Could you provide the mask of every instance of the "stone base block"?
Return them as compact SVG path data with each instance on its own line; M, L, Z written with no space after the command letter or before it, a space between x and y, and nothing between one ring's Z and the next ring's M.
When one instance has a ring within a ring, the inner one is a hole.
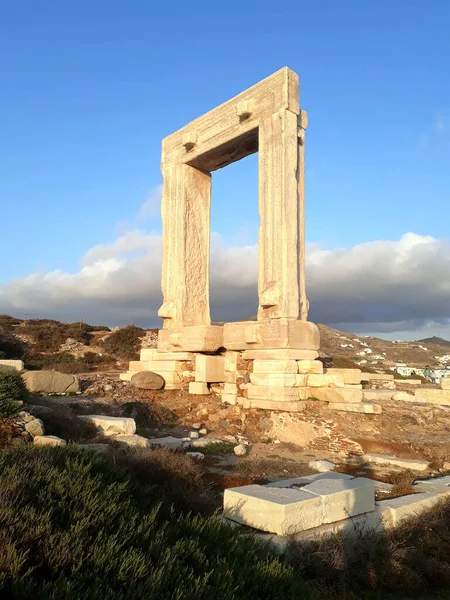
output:
M173 360L182 361L193 361L196 355L192 352L160 352L156 349L150 348L143 348L140 352L140 361L150 361L154 360L159 361Z
M258 386L293 387L306 387L307 375L290 374L280 373L256 373L254 372L250 374L250 382Z
M362 478L347 480L330 478L317 480L300 488L290 488L252 485L227 489L224 495L224 514L228 518L254 528L282 535L290 535L351 517L373 511L375 507L375 489L373 480Z
M170 390L179 389L183 382L181 375L177 372L160 372L161 377L165 380L165 387L164 385L165 390Z
M267 374L269 373L273 374L277 373L284 374L298 374L298 366L296 360L254 360L253 365L253 373L263 373Z
M82 419L94 425L103 436L109 437L124 434L134 434L136 431L136 424L133 418L115 417L100 415L79 415L78 418Z
M417 389L415 392L415 396L413 401L417 402L421 402L433 404L444 405L450 405L450 389Z
M167 352L214 352L223 346L223 327L219 326L205 325L200 325L196 326L191 326L175 329L163 329L159 331L158 338L158 352L162 353Z
M230 488L225 490L224 497L224 513L227 518L259 530L271 532L281 535L290 535L303 530L319 526L322 522L322 506L321 498L298 490L279 488L271 488L255 485L250 485L237 488Z
M377 512L383 525L388 528L397 526L406 518L417 516L442 501L446 494L425 492L401 497L397 498L384 500L377 502Z
M318 400L331 403L361 403L363 398L363 394L362 390L342 387L344 388L315 388L311 390L312 395Z
M244 408L248 409L252 408L268 410L274 410L286 412L294 412L299 413L304 412L306 407L304 402L300 401L279 400L256 398L249 399L247 398L243 398L241 404Z
M323 374L324 370L323 363L318 360L297 360L298 372L300 374Z
M356 478L351 480L333 479L319 479L308 485L301 488L301 490L310 494L320 496L323 514L322 515L322 524L337 522L350 517L373 511L375 508L375 486L373 480L366 478Z
M366 373L362 372L361 375L361 381L365 382L378 381L393 381L394 379L394 375L392 374L378 373Z
M139 372L144 371L148 371L150 370L148 366L148 361L129 361L129 370Z
M391 465L398 466L403 468L408 469L419 471L423 471L428 470L429 462L415 459L406 459L398 457L386 455L376 454L371 453L363 455L363 460L366 462L376 464Z
M223 393L226 394L232 394L237 395L238 391L238 387L236 383L224 383L223 389Z
M251 321L224 324L224 346L230 350L286 349L317 351L320 347L320 334L316 325L309 322L292 319L283 318L261 321Z
M200 382L217 383L225 382L225 356L213 356L198 354L197 353L195 363L195 380Z
M243 359L248 360L285 360L310 361L314 361L319 355L317 351L307 350L283 349L272 349L266 350L245 350L243 354Z
M443 390L450 390L450 377L445 377L447 378L442 378L440 383ZM421 383L420 379L417 383Z
M211 393L208 387L207 383L194 381L196 382L190 382L189 385L189 393L191 394L202 395L206 395Z
M296 388L294 387L279 387L259 386L252 384L248 384L246 389L248 398L253 399L257 398L267 400L278 400L282 401L307 400L311 395L311 391L309 388L301 387Z
M361 384L361 370L359 369L334 368L325 369L325 374L332 375L342 375L344 379L344 384Z
M307 385L314 388L318 387L322 388L331 387L344 387L344 378L342 375L316 374L311 374L307 376Z
M330 403L329 406L330 409L340 411L361 413L366 414L382 414L382 406L377 404L371 403L367 403L363 402L361 403Z
M236 394L222 394L221 399L222 403L230 405L236 405L238 402L238 398Z
M120 380L125 381L130 381L132 377L132 376L141 371L130 371L130 370L128 371L120 374Z
M370 401L385 400L389 400L393 398L394 394L396 394L396 390L363 390L363 399Z
M148 370L158 373L171 372L182 372L184 363L183 361L173 360L151 360L146 363L148 366Z

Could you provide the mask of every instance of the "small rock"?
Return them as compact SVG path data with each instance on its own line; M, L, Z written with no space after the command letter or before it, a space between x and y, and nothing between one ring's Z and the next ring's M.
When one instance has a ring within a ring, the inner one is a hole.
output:
M199 434L205 436L203 435L207 435L208 431L207 429L203 428L199 430Z
M91 423L95 426L102 435L109 437L125 434L127 435L134 434L136 430L136 424L133 418L115 417L100 415L80 415L77 417Z
M195 423L191 425L194 430L200 430L202 428L202 424L200 423Z
M281 443L280 440L276 439L274 441L273 439L273 444L279 444Z
M189 434L189 438L192 439L198 439L199 437L199 432L197 431L191 431Z
M37 418L32 418L34 419L30 421L25 424L25 428L27 432L34 436L43 436L44 434L44 424L41 420Z
M111 440L117 443L122 446L127 447L142 447L146 448L150 446L148 439L142 436L138 435L128 435L118 435L111 438Z
M233 444L237 444L238 442L236 437L232 435L224 435L223 438L223 440L229 442Z
M450 471L450 462L444 462L442 468L446 471Z
M186 455L189 456L194 459L200 460L204 460L205 456L203 453L199 452L187 452Z
M19 411L18 417L22 419L24 423L27 423L33 421L36 417L25 411L21 411L20 413Z
M41 435L36 435L33 440L33 444L37 446L66 446L66 441L56 436L48 435L47 436Z
M332 471L335 467L336 465L333 463L329 461L325 460L314 460L309 463L309 468L321 473Z
M245 446L241 444L238 444L234 449L234 454L239 457L244 456L247 454L247 450Z
M151 390L158 390L163 388L165 384L164 378L160 375L156 373L149 371L144 371L137 373L132 376L130 382L132 386L140 389Z

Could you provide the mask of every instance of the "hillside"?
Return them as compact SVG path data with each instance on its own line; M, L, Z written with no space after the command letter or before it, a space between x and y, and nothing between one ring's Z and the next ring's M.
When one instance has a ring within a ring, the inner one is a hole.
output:
M132 326L111 331L105 326L93 326L83 323L62 323L56 320L42 319L24 320L0 314L0 358L24 358L31 366L51 368L54 361L66 363L65 368L70 369L90 370L108 364L113 365L117 359L136 359L139 345L155 347L157 335L156 330L145 330ZM368 368L389 368L398 363L405 363L410 366L423 367L428 364L436 368L450 366L450 341L435 337L410 342L388 341L373 336L359 337L352 333L343 332L319 323L321 338L321 356L339 357L355 362ZM73 357L80 362L76 366L69 357ZM86 369L86 357L91 367ZM46 358L51 356L51 362Z
M368 366L392 366L397 363L404 363L411 366L422 367L428 365L436 367L450 365L450 342L436 337L418 341L390 341L371 336L359 337L354 334L333 329L323 324L318 324L321 336L321 352L326 355L343 357Z

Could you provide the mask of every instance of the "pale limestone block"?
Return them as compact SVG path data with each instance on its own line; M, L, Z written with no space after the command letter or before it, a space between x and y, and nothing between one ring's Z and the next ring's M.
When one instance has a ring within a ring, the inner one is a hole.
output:
M147 348L143 348L140 352L140 361L152 361L154 360L173 361L173 360L186 362L189 361L193 361L195 357L194 353L190 352L160 352L156 349Z
M236 394L222 394L221 399L222 403L230 405L236 405L237 403L237 398L238 398Z
M324 370L322 361L317 360L297 360L298 369L299 374L323 374Z
M121 373L120 376L119 376L122 381L131 381L131 379L133 376L134 375L142 371L130 371L130 370L125 373Z
M344 377L341 375L314 374L313 374L307 375L307 385L310 387L340 387L340 388L344 386Z
M93 424L103 436L109 437L124 434L134 434L136 431L136 424L133 418L115 417L100 415L78 415L79 418Z
M224 382L225 376L225 372L224 368L225 360L225 356L214 356L198 354L195 361L195 380L201 382L213 382L217 383Z
M299 490L263 487L258 485L251 485L238 488L230 488L225 490L224 497L224 513L227 518L257 529L275 533L279 535L289 535L318 526L322 523L322 501L320 497L309 494Z
M0 359L0 369L1 371L1 366L7 367L20 372L24 370L24 362L21 360L4 359Z
M33 444L37 446L66 446L66 441L56 436L50 435L36 435L33 439Z
M253 321L229 323L225 323L223 329L223 346L230 350L282 349L294 349L316 351L320 348L320 334L316 325L306 321L284 318L261 321Z
M421 402L433 404L444 405L450 405L450 389L415 389L415 397L413 401L417 402Z
M298 131L298 157L297 176L298 194L299 234L299 294L300 314L299 316L302 321L307 321L309 308L309 304L306 293L306 277L305 273L306 253L305 222L305 188L304 184L305 178L305 131L308 124L308 120L306 111L300 110L297 121Z
M393 381L397 384L416 385L414 386L421 385L422 385L422 381L417 379L396 379Z
M182 378L178 372L162 372L158 374L160 374L165 381L165 389L168 390L178 389L183 382Z
M150 370L157 373L164 372L170 372L175 371L181 373L183 370L183 361L179 361L175 360L171 361L167 360L168 361L160 360L147 361L148 369L146 370Z
M276 373L256 373L254 372L250 374L250 382L259 386L268 386L297 387L306 386L307 375Z
M334 368L329 368L324 371L325 374L332 375L342 375L344 378L344 384L361 384L361 370L359 369Z
M282 400L258 398L244 398L240 404L247 409L251 408L289 412L302 413L305 409L305 403L301 401L289 400Z
M259 125L259 203L260 223L258 253L258 293L259 299L258 320L286 318L298 319L300 303L299 288L300 274L299 247L300 241L299 237L300 229L304 224L304 214L299 215L298 164L298 131L297 114L283 109L261 119ZM306 349L316 349L312 347Z
M169 352L215 352L224 345L223 340L223 327L210 325L199 325L172 329L163 329L158 332L158 352L162 353Z
M179 449L187 447L191 445L189 441L171 436L168 436L160 438L152 438L148 439L149 446L156 445L164 446L170 449Z
M237 365L240 353L235 351L226 351L224 355L225 360L224 363L225 379L225 383L233 384L236 380L237 374Z
M164 319L164 328L176 329L181 327L210 324L209 295L210 216L211 174L185 164L176 164L163 169L163 192L161 209L163 228L163 248L162 281L163 303L157 314Z
M254 360L253 365L253 373L273 373L294 374L298 373L298 368L296 360Z
M132 371L138 371L136 372L152 370L149 367L149 361L129 361L129 370Z
M396 390L363 390L363 399L371 401L382 400L389 400L393 398L394 394L396 394Z
M388 465L398 466L403 468L408 469L419 471L423 471L428 470L429 462L415 459L407 459L393 456L370 453L363 456L363 460L368 463Z
M440 383L443 390L449 390L450 388L450 377L446 377L448 378L442 378ZM419 383L421 383L420 381L419 379Z
M202 395L206 395L211 393L208 387L207 383L194 381L189 383L189 393L191 394Z
M412 402L416 401L414 395L407 392L397 392L393 394L392 399L392 400L397 401L407 401L405 402L412 401Z
M312 395L318 400L331 403L361 403L363 398L363 394L362 390L342 387L340 388L315 388L311 390Z
M111 441L115 442L120 446L126 448L138 447L143 448L147 448L150 446L149 442L147 438L140 435L132 434L127 435L126 433L121 435L117 435L111 438Z
M301 488L303 492L308 493L321 498L322 504L322 523L330 523L338 521L361 514L373 511L375 508L375 488L374 483L371 479L365 478L356 478L351 480L333 479L321 479L316 481Z
M238 387L236 383L224 383L224 385L223 390L224 394L234 394L236 395L238 391Z
M329 408L333 410L348 412L353 412L365 414L382 414L382 406L377 404L371 403L363 402L361 403L330 403Z
M361 381L365 382L376 381L392 381L394 380L394 376L393 374L379 373L366 373L362 372L361 375Z
M271 115L280 109L286 109L295 114L299 114L299 85L298 76L292 71L285 67L279 71L193 121L163 140L162 149L162 167L183 162L188 162L206 171L213 171L259 150L257 133L258 123L262 117ZM188 150L182 140L191 146ZM249 115L243 119L244 113ZM233 142L239 139L239 144Z
M392 499L382 500L377 503L377 510L385 527L393 527L398 525L406 518L420 515L423 512L431 508L443 500L445 496L439 493L429 493L425 492Z
M247 388L248 399L257 398L268 400L272 399L275 400L287 400L291 401L296 400L307 400L311 395L311 391L309 388L301 387L280 387L258 386L248 383Z
M349 475L331 471L327 472L317 473L310 475L300 477L292 478L281 480L267 484L266 483L266 487L275 487L282 488L297 487L301 489L304 486L320 480L337 479L345 481L349 481L355 478Z
M248 360L282 360L313 361L319 356L318 351L307 350L285 349L261 349L259 350L245 350L243 354L243 359Z
M362 384L345 384L344 387L347 388L357 389L362 390L363 388Z

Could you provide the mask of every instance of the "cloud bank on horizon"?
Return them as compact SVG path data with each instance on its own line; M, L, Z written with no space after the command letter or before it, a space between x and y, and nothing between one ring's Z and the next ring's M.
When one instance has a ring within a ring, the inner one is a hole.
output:
M372 334L391 337L396 334L417 338L435 334L450 336L450 242L406 232L398 241L372 241L346 249L326 250L314 244L307 247L307 289L311 306L310 320L360 334ZM22 317L46 317L69 321L83 321L96 324L125 325L133 322L148 327L161 325L156 313L161 303L160 278L162 248L160 233L147 233L140 229L131 229L110 243L93 247L82 258L79 272L69 273L59 270L32 274L0 285L0 312ZM211 312L214 321L233 321L248 318L257 312L257 246L229 246L219 234L211 234Z

